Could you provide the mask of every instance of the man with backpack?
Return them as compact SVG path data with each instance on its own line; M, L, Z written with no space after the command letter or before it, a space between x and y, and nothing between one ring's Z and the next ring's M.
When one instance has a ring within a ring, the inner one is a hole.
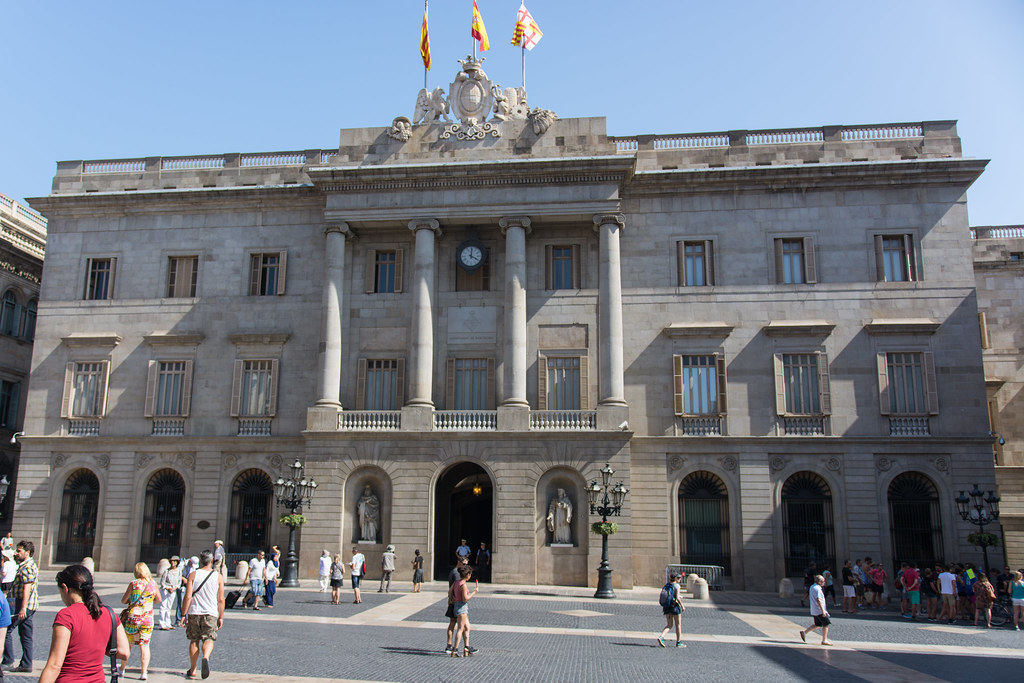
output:
M660 647L666 647L665 638L674 625L677 639L675 647L680 648L686 647L681 638L681 614L685 609L681 602L680 587L681 575L677 573L671 573L669 582L662 589L659 600L666 618L666 625L657 639Z

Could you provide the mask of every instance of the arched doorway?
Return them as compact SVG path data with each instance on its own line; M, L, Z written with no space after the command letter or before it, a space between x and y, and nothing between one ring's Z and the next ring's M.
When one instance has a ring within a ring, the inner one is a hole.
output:
M817 474L804 471L792 475L783 485L781 501L784 538L786 576L802 576L811 561L815 563L819 572L825 563L835 570L835 546L831 489L825 480Z
M71 473L64 486L55 556L55 563L80 563L83 558L92 556L95 538L99 491L99 484L96 476L89 470L81 469Z
M724 483L718 476L706 471L697 471L686 476L680 484L679 496L680 548L680 563L687 564L717 565L724 567L724 575L731 575L728 493Z
M146 489L140 561L155 565L160 559L180 553L182 525L183 503L185 487L182 477L172 469L163 469L156 472L150 479Z
M939 521L939 497L936 487L929 478L918 472L909 472L898 475L888 487L888 501L890 517L890 533L893 557L893 571L897 570L901 562L916 563L920 568L930 567L943 560L942 530Z
M446 580L449 572L454 563L455 551L462 539L466 540L472 552L471 563L481 542L486 543L488 548L493 549L493 485L489 476L483 468L473 463L465 462L453 466L442 474L436 485L435 493L434 564L434 580Z
M260 549L268 550L269 542L268 537L273 500L273 486L269 476L261 470L253 468L242 472L235 478L232 489L229 524L228 547L232 554L242 553L248 555Z

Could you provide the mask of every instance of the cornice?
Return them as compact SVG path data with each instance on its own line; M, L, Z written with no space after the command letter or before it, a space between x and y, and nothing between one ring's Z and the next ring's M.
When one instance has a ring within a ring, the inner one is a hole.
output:
M762 328L765 334L770 337L825 337L830 335L836 325L827 321L819 320L810 320L806 321L772 321Z
M898 319L880 319L876 318L863 325L865 330L870 335L933 334L939 330L941 322L930 319L918 319L914 318Z
M235 345L283 345L290 337L290 333L241 333L227 335L229 342Z
M113 347L117 345L122 341L122 336L112 333L105 335L80 335L76 334L67 336L61 338L63 343L70 348L91 347L102 347L106 346Z
M146 335L143 338L146 344L153 346L196 346L202 342L206 336L201 333L183 334L172 334L174 333L158 334Z
M673 339L678 338L707 337L727 337L733 330L734 326L723 321L716 321L712 322L673 323L663 328L662 332L668 337Z
M207 210L233 211L240 203L251 209L254 202L259 202L260 208L272 208L279 205L283 208L294 209L296 201L302 200L311 204L311 208L322 207L323 201L321 196L311 184L290 184L289 185L220 187L212 188L149 189L135 191L113 190L106 192L71 193L52 194L28 200L33 209L48 213L48 218L78 214L118 212L124 214L164 212L168 210L181 210L183 202L191 205L200 204Z

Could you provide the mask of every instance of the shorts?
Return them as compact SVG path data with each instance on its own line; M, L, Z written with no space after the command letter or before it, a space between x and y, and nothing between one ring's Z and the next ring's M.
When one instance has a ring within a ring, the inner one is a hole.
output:
M921 595L920 591L908 591L910 601L912 605L921 605Z
M851 585L844 585L843 588L844 598L856 598L856 593L855 586Z
M813 615L814 625L817 627L825 627L830 626L831 623L829 618L823 615Z
M468 615L468 602L460 601L453 603L452 608L453 613L455 616L464 615Z
M352 575L351 578L351 584L353 589L357 589L360 585L361 575Z
M208 640L215 641L217 638L217 625L218 617L213 615L202 614L198 615L187 615L186 620L186 636L189 641L195 642Z
M1011 598L1013 606L1018 607L1024 607L1024 598Z
M338 588L343 587L343 583L344 579L340 578L341 579L330 579L330 586L333 588Z
M883 585L877 584L871 584L871 589L874 593L881 594L885 591Z
M942 594L942 602L944 606L948 606L955 609L956 603L956 596L951 594Z

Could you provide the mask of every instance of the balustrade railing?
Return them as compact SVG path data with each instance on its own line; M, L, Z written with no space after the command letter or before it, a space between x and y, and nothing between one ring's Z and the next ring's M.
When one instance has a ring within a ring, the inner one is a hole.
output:
M223 168L225 163L223 156L200 156L196 157L183 157L165 158L161 159L161 169L166 170L182 170L205 169L212 169Z
M697 134L693 135L661 136L656 137L653 141L653 145L654 149L680 149L726 147L730 145L728 134Z
M165 418L163 419L154 419L153 421L151 434L154 436L184 436L185 418Z
M886 124L888 125L844 127L841 132L841 139L845 141L864 140L880 140L910 138L923 136L923 126L919 124Z
M343 411L338 416L340 430L353 431L392 431L401 429L401 411L375 410Z
M146 164L145 159L125 159L123 160L109 160L87 161L83 163L83 173L111 173L134 172L141 172L146 170Z
M998 226L970 228L971 239L1007 239L1024 238L1024 225L1018 225L1014 226Z
M788 436L814 436L825 435L826 431L825 426L826 417L822 416L808 416L806 417L782 417L781 422L784 434Z
M710 417L680 417L682 430L683 434L689 436L720 436L722 433L722 418L719 415Z
M68 436L98 436L100 433L100 420L78 419L73 420L69 420L68 427Z
M454 410L450 411L434 411L433 416L433 426L435 430L442 431L492 431L497 429L497 411L483 411Z
M891 417L889 420L890 436L930 436L930 430L929 419L926 417Z
M597 418L597 411L543 410L530 412L530 429L556 431L585 431L596 430Z
M277 153L242 154L240 160L240 166L247 167L284 166L293 165L302 165L306 163L306 154L303 152L281 152Z
M271 428L272 418L238 418L238 436L254 437L271 436Z
M825 133L820 129L788 130L775 130L753 131L746 134L746 144L751 145L783 144L794 143L804 143L823 142Z

